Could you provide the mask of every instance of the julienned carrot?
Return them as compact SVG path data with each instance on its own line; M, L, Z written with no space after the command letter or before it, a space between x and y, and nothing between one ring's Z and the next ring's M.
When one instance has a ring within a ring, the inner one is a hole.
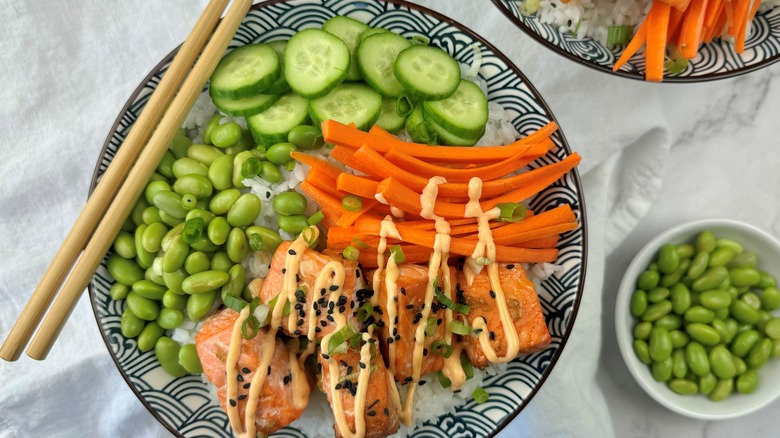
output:
M682 22L685 14L672 7L670 10L670 14L668 30L667 35L667 44L674 41L677 41L679 38Z
M613 67L614 72L618 71L632 56L634 56L645 43L647 39L647 27L646 20L641 23L632 39L627 46Z
M514 246L520 243L531 240L553 236L557 236L562 233L575 229L579 225L575 222L569 222L561 224L521 233L517 233L506 236L494 237L494 243L498 245L507 245Z
M720 13L723 9L723 4L724 0L709 0L706 10L704 24L708 29L712 29L715 25Z
M682 26L679 37L678 44L678 49L681 55L687 59L691 59L696 56L701 40L701 35L708 2L710 0L692 0L685 13ZM666 26L668 28L668 19Z
M378 182L372 180L364 176L358 176L346 173L341 173L336 181L336 189L365 198L373 198L376 193Z
M386 138L397 138L396 136L380 127L379 125L375 124L367 131L371 134Z
M305 193L321 207L324 215L334 221L338 220L341 215L342 208L341 207L341 201L324 192L307 181L303 181L300 185L301 190Z
M746 25L746 21L749 14L751 0L732 0L733 8L733 19L727 31L731 35L735 37L739 35L741 29Z
M560 238L558 235L551 236L530 240L516 244L515 246L525 248L551 248L555 247L558 242Z
M352 128L333 120L326 120L321 125L324 139L326 142L352 149L357 149L365 145L381 153L385 153L394 148L417 158L446 163L489 163L504 160L514 155L528 143L537 143L548 137L557 130L557 124L553 121L526 137L506 146L495 146L466 149L462 147L436 146L406 142L399 139L393 139L375 135ZM465 153L470 151L477 151L480 153Z
M337 189L336 181L317 169L311 169L307 177L306 181L332 197L339 200L343 199L343 197L348 195L348 193L341 191Z
M647 46L645 50L646 66L646 72L645 77L647 81L660 82L663 78L664 65L666 49L667 33L669 21L670 7L666 4L659 1L655 1L650 10L647 17L648 24L647 29Z
M327 161L301 152L290 152L291 157L300 162L309 166L313 169L318 169L335 180L342 171Z
M534 216L498 229L493 232L494 239L549 227L567 223L573 223L576 219L575 215L568 204L563 204L545 212L539 213ZM474 239L478 238L474 235Z
M465 236L469 237L472 235L476 236L479 227L476 222L472 224L463 225L452 227L449 234L452 236ZM491 230L503 227L511 223L510 222L490 221L489 224Z
M392 149L384 155L387 160L401 168L416 175L428 178L435 176L440 176L445 178L448 182L455 183L467 183L471 178L476 177L480 178L484 181L494 180L513 172L521 168L527 164L525 157L527 150L520 152L514 156L498 162L488 165L474 168L464 169L458 169L435 165L416 158L395 149ZM526 148L530 148L533 144L528 144Z
M680 12L684 12L688 6L691 0L662 0L663 2L667 4L674 10L676 10Z
M415 245L399 244L404 256L404 263L425 263L429 262L432 253L431 248ZM372 245L372 247L365 250L360 250L358 261L362 266L364 268L377 268L377 252L376 245ZM385 257L389 256L389 251L390 245L388 245L388 251L386 251Z
M373 209L378 205L377 201L373 199L364 199L362 202L362 206L360 210L354 212L350 211L344 211L336 222L339 227L346 227L350 226L359 218Z
M744 53L745 44L747 29L754 17L757 11L760 1L758 0L753 0L752 4L750 4L749 9L744 21L742 23L736 36L735 45L735 51L739 54Z

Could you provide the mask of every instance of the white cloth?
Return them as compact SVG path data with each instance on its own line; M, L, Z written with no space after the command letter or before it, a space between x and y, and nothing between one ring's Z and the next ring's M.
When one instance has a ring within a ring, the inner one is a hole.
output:
M0 341L5 337L85 202L89 182L104 139L129 95L153 66L185 38L204 6L206 1L151 2L140 0L117 2L34 2L11 0L0 9L0 140L0 212ZM602 343L614 341L604 335L604 321L612 320L602 303L606 257L646 213L660 191L672 137L656 86L612 77L574 64L541 46L518 30L489 1L418 1L476 30L520 67L549 103L572 147L584 157L580 170L585 186L589 241L586 285L573 333L552 373L526 409L498 436L612 436L613 428L602 383L610 377L597 374ZM169 436L167 432L145 409L122 380L103 345L86 296L82 298L47 361L38 363L26 357L15 363L0 363L0 437L65 436ZM674 90L683 93L689 89L679 86Z

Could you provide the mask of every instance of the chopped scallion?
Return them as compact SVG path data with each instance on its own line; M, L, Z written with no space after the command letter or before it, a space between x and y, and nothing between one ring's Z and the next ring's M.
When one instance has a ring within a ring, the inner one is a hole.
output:
M461 358L461 365L467 380L473 378L474 375L473 366L470 360L467 355L468 354L462 353Z
M237 312L239 312L245 307L250 304L238 297L229 294L225 294L223 298L223 304L228 307Z
M262 167L262 163L260 159L256 157L250 157L242 163L241 170L241 176L245 178L250 178L259 174Z
M342 208L348 211L352 212L356 212L362 210L362 200L360 197L353 195L346 195L342 200Z
M688 66L689 60L685 58L681 55L679 51L674 45L670 45L670 56L666 57L664 65L665 70L671 74L676 75L682 73Z
M309 227L303 229L301 233L304 240L309 247L313 247L317 241L318 234L315 227Z
M491 260L487 257L477 257L479 258L475 259L475 263L482 266L486 266L491 264Z
M357 261L359 257L360 253L360 251L356 248L352 245L348 246L342 251L342 255L345 259L353 261Z
M257 334L259 330L259 325L257 319L252 315L248 316L243 322L241 327L242 335L245 339L250 339L254 338Z
M514 202L508 203L501 203L496 206L500 209L500 215L498 220L504 222L516 222L520 221L524 219L526 215L526 209L523 204Z
M331 335L328 342L328 354L334 354L334 351L343 344L346 346L345 342L351 338L355 334L355 330L350 326L345 326L340 329Z
M317 225L322 222L322 221L325 217L323 212L320 210L311 215L307 220L307 221L309 225Z
M618 26L609 26L608 29L607 40L606 44L609 46L614 45L623 45L627 44L630 40L632 35L633 27L628 25L620 25Z
M465 314L468 314L470 310L470 307L466 305L456 303L446 296L442 291L437 289L435 292L435 296L438 302L446 307L454 311Z
M481 404L485 402L489 399L489 395L486 390L481 387L477 387L473 392L472 395L477 404Z
M373 304L366 302L359 307L357 314L357 318L359 322L367 322L372 315L374 311Z
M188 244L192 244L200 240L203 234L203 230L205 224L203 219L199 217L194 217L194 218L187 220L182 231L182 238L184 242Z
M259 234L250 234L248 237L250 248L255 251L260 251L264 249L264 244L262 239Z
M434 341L431 345L431 349L433 353L437 355L445 358L449 358L452 354L453 349L452 345L441 339Z
M429 317L426 322L426 324L424 332L426 337L430 337L434 335L436 333L438 326L437 322L437 318Z
M412 45L428 45L430 41L427 37L420 35L416 35L412 36L411 41Z
M438 380L440 384L443 388L447 388L451 387L451 380L444 375L442 371L438 371L437 376L438 376Z
M399 117L406 118L412 111L414 107L414 104L410 96L404 93L399 96L396 101L396 113Z
M453 320L449 322L447 327L450 332L455 333L459 335L470 335L472 328L468 325L458 320Z
M356 237L352 239L352 242L354 246L361 250L366 250L370 249L370 247L367 243Z
M393 257L396 264L400 264L404 262L405 260L405 256L403 251L400 245L394 245L390 248L390 252Z

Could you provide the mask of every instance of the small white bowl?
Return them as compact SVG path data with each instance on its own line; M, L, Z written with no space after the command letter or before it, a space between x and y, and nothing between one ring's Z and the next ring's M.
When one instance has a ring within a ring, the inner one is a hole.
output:
M733 239L741 243L744 249L756 253L759 261L758 268L770 273L776 278L780 278L780 242L766 232L746 223L724 219L708 219L683 224L667 230L645 245L635 257L627 269L619 286L616 303L615 326L619 349L629 371L643 389L654 399L672 411L694 418L708 420L720 420L733 418L753 412L767 405L780 395L780 358L771 358L759 371L759 383L756 390L752 394L744 395L734 392L724 400L715 402L700 394L686 396L675 393L664 383L655 381L652 377L650 367L639 360L633 349L633 329L637 320L630 315L629 305L638 275L646 269L656 256L658 249L665 243L679 244L687 242L693 243L698 233L704 230L712 231L716 237Z

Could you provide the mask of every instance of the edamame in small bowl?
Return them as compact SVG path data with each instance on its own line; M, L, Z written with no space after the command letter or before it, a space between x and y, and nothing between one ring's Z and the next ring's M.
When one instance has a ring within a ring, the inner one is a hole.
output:
M708 219L683 224L667 230L645 245L629 265L619 286L616 304L616 331L620 352L631 374L649 395L664 406L678 413L698 419L714 420L734 418L753 412L767 405L780 395L780 323L780 293L774 280L780 276L780 243L772 236L750 224L726 219Z

